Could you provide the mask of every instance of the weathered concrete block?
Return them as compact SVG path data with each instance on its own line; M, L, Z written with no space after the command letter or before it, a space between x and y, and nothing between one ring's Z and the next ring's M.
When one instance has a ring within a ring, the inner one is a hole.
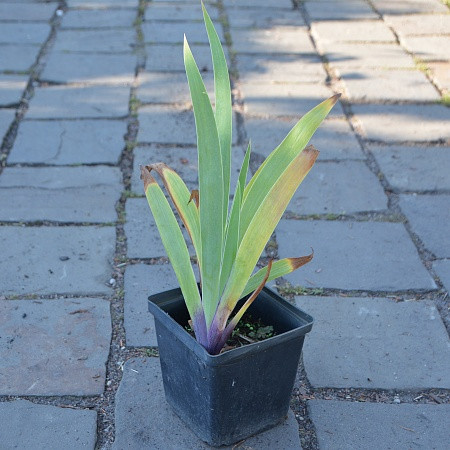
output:
M402 39L403 42L406 48L419 58L426 61L448 61L450 58L450 53L447 36L421 36L417 37L409 36Z
M297 286L380 291L394 291L412 289L435 289L435 283L422 264L416 249L402 224L394 223L364 222L319 221L281 220L276 230L279 258L310 254L311 246L315 253L313 261L306 266L286 276L287 280Z
M253 9L244 8L237 9L241 5L241 1L234 7L227 8L227 13L230 26L231 29L238 28L269 28L280 26L304 26L305 24L300 14L296 11L292 10L291 5L280 3L280 7L275 10L273 9L262 8L259 3ZM286 10L282 8L286 6Z
M447 291L450 291L450 259L448 260L439 260L434 262L433 264L433 268L436 272L444 286Z
M2 437L2 444L7 448L37 449L52 448L63 448L69 450L78 450L79 448L94 449L96 441L97 414L94 410L82 409L78 410L47 405L36 404L23 400L17 400L10 402L0 402L0 433Z
M378 11L384 15L391 14L411 14L434 13L447 13L448 11L442 3L436 2L431 2L427 0L398 0L394 2L390 0L373 0L373 4Z
M40 50L40 46L36 45L4 45L0 46L0 70L5 71L13 71L24 72L29 71L32 65L34 64Z
M15 75L0 75L0 106L10 106L19 103L21 99L28 82L28 78L23 76Z
M110 306L108 300L77 298L75 299L41 300L8 300L0 301L0 395L97 395L102 393L104 389L111 331Z
M401 15L396 14L392 15L385 15L384 20L395 29L398 34L407 36L410 35L427 35L446 34L450 26L450 15L446 14L423 14L411 15L413 14Z
M15 117L16 110L9 109L7 110L0 110L0 140L2 140L4 135L8 130Z
M450 420L450 405L404 404L381 404L365 402L357 402L312 400L307 403L315 427L320 448L324 450L343 450L351 447L372 450L380 449L380 439L382 439L384 448L404 448L443 449L447 446L448 438L448 430L441 425Z
M65 13L61 25L61 29L73 28L82 29L92 29L125 27L131 28L136 18L136 11L123 9L117 10L113 9L107 10L79 10L71 9ZM119 5L124 3L120 2Z
M322 1L318 2L306 1L305 6L307 11L312 20L335 20L339 19L344 20L367 19L377 19L377 16L367 3L360 1L344 2L340 2L337 4L333 1Z
M174 5L168 5L153 3L147 6L145 14L145 21L153 20L174 21L203 21L203 13L200 4L181 3ZM208 8L208 13L213 21L218 19L218 12L216 8L210 5Z
M52 16L55 11L57 5L54 3L45 3L35 4L27 2L19 2L15 3L11 2L0 3L0 17L5 21L31 22L42 21L48 21Z
M2 44L43 44L48 37L50 32L50 25L45 23L2 23Z
M296 304L314 317L315 325L305 341L303 352L303 358L308 379L314 387L343 387L378 389L415 389L448 388L450 384L450 351L447 334L437 309L431 301L418 302L412 301L397 303L390 299L380 298L334 297L301 297L296 297Z
M57 293L62 294L94 295L110 293L110 288L106 285L110 278L111 270L110 263L114 255L116 238L114 227L76 227L72 226L58 227L27 227L5 226L0 228L0 253L2 257L0 264L0 272L2 276L1 293L5 295L16 295L37 294L41 295Z

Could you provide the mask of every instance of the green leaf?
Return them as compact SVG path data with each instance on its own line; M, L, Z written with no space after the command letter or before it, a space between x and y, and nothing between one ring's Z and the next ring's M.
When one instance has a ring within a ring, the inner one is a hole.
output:
M221 151L223 172L223 203L224 211L223 215L224 225L224 229L228 213L228 200L230 189L231 159L232 125L232 113L231 90L227 64L224 52L219 37L211 20L202 2L202 6L203 14L211 50L214 73L215 95L215 116L219 138Z
M251 151L251 141L249 141L248 145L241 168L239 176L239 182L238 184L240 188L241 192L241 198L243 198L245 186L246 186L247 176L248 172L249 162Z
M190 257L186 243L174 214L162 190L150 173L145 167L141 167L141 177L144 182L144 188L147 200L153 215L165 249L177 277L187 307L192 320L200 314L203 314L201 300L194 272L190 261Z
M199 196L200 204L199 208L201 241L201 264L202 298L206 322L208 329L213 319L219 299L219 287L223 246L224 222L223 216L224 212L223 203L224 199L223 174L221 150L215 119L211 104L198 68L185 37L184 46L184 55L185 65L194 111L197 134L199 181Z

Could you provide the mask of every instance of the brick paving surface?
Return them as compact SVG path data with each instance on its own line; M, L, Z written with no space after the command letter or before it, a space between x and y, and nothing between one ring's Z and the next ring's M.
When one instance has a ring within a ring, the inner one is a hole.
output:
M448 448L450 394L450 242L450 108L449 1L433 0L221 0L206 2L224 44L231 69L234 109L232 183L235 179L249 138L253 142L252 171L272 152L303 113L327 97L341 92L342 98L311 141L321 152L318 163L292 200L263 256L278 258L307 254L313 246L316 255L310 264L271 285L317 320L306 341L287 422L242 444L242 448L293 449ZM178 171L191 189L198 185L195 127L182 58L183 32L187 35L214 102L212 65L198 0L0 0L0 325L0 435L2 448L194 449L206 447L172 414L163 397L153 318L147 311L146 296L177 286L141 188L138 165L163 160Z

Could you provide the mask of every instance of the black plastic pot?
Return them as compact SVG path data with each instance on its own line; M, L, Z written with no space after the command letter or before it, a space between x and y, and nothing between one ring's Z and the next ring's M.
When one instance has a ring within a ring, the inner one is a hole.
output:
M265 287L248 311L254 319L259 318L265 323L274 327L277 336L212 356L191 336L183 329L189 318L180 289L171 290L149 297L149 310L154 316L166 399L176 413L199 438L211 445L216 446L232 444L278 424L286 417L305 335L312 329L313 318L289 303L272 290Z

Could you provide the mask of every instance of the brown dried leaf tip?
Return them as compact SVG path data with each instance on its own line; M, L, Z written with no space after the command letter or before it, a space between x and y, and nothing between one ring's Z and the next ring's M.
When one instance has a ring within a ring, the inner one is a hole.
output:
M194 201L198 210L199 206L199 191L197 190L192 190L188 203L189 204L193 199Z
M144 192L146 192L149 185L156 182L155 180L150 173L151 169L149 166L144 166L140 166L141 173L140 177L144 184Z

